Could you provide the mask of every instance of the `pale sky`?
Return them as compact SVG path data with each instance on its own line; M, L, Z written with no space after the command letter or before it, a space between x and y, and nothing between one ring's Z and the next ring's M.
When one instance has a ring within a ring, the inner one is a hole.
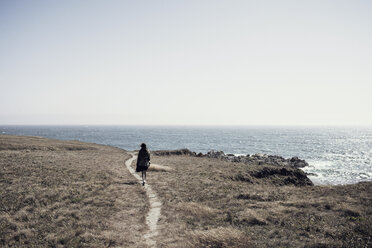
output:
M138 1L76 1L36 1L0 0L0 124L65 124L164 125L372 125L372 1L349 0L269 1L200 0Z

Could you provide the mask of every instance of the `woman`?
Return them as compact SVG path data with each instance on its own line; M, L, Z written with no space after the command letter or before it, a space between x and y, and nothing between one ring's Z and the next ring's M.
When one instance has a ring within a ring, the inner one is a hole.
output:
M143 186L146 182L146 172L148 168L150 165L150 155L149 151L148 151L145 143L141 143L141 148L138 154L136 170L136 172L138 172L142 171Z

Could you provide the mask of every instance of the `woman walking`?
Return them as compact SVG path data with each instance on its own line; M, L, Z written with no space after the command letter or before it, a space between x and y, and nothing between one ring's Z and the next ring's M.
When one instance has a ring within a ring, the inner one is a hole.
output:
M146 172L148 168L150 165L150 154L147 148L145 143L141 143L141 148L138 154L136 170L136 172L142 172L143 185L145 185L146 181Z

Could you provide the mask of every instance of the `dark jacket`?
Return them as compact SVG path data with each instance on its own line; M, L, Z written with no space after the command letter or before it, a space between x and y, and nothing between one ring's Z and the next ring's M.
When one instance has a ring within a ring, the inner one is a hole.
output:
M137 172L147 170L149 165L150 158L150 154L148 150L145 148L141 148L141 149L138 154L136 170Z

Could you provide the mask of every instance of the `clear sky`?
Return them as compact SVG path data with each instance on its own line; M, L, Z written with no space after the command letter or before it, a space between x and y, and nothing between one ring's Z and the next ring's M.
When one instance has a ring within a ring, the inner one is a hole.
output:
M0 4L0 124L119 124L166 125L372 125L372 1L366 0L257 1L212 0L124 1L77 1L36 1L2 0Z

